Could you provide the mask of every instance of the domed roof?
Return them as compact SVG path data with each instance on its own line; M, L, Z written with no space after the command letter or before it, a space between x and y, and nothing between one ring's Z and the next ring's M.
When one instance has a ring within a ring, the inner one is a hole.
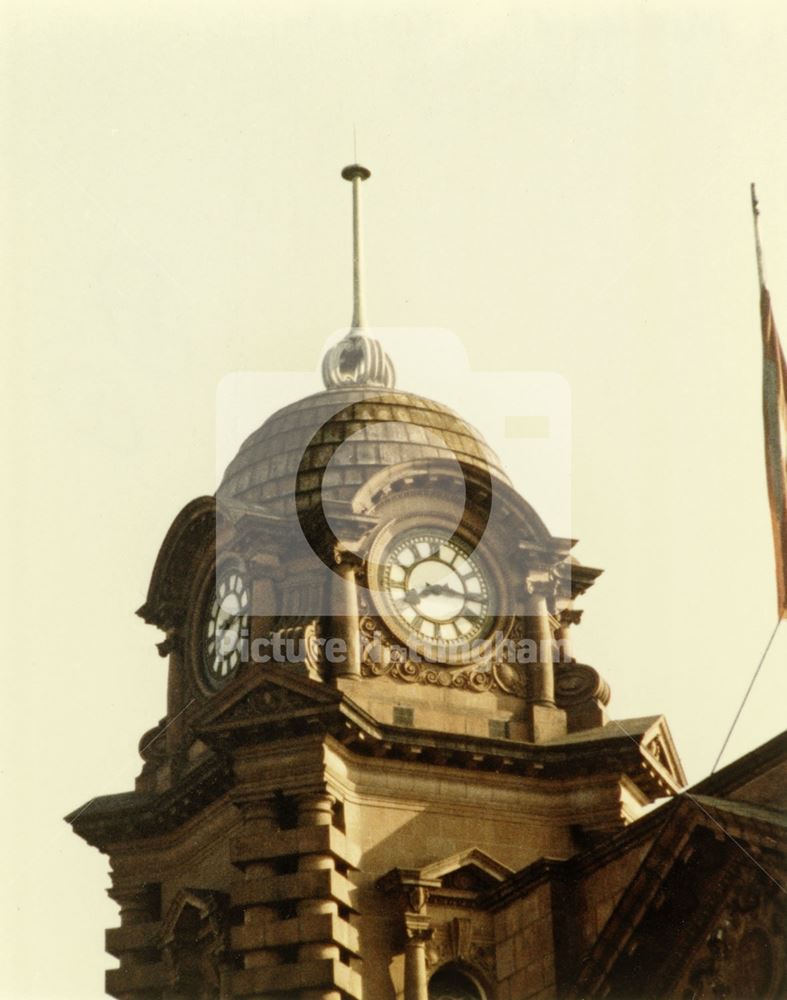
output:
M323 472L323 497L348 501L379 470L419 459L455 459L483 469L509 483L497 456L485 443L479 433L447 407L426 398L399 390L365 385L344 388L332 388L288 405L271 416L246 440L227 469L216 496L220 500L263 507L267 513L283 516L317 507L320 496L320 477ZM299 466L303 469L295 485Z
M395 369L383 346L365 329L361 274L359 185L371 175L368 169L353 163L341 175L353 183L353 319L348 333L328 350L323 358L322 372L325 390L280 409L246 440L227 469L217 493L217 501L258 507L270 515L290 516L317 508L324 499L349 501L378 471L423 459L449 459L466 463L509 483L498 459L476 431L443 404L395 389Z

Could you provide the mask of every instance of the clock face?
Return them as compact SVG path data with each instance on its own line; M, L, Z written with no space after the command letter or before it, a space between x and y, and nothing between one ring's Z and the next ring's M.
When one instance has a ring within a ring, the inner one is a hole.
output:
M248 625L249 589L241 573L237 569L226 570L219 575L211 599L204 628L203 657L203 677L212 689L219 689L233 676L241 662L241 641L247 634Z
M492 600L489 582L479 560L460 542L436 531L416 531L401 537L390 547L383 566L383 593L395 620L408 636L413 636L429 646L434 645L449 649L463 649L473 641L487 638L495 620L490 611Z

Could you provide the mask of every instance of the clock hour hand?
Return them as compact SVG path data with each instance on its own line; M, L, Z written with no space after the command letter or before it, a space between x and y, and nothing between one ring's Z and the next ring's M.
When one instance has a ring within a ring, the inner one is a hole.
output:
M439 584L427 584L419 590L412 588L405 593L403 600L411 605L415 605L424 597L432 595L439 595L443 593L445 588Z
M410 605L416 605L423 597L430 596L446 596L460 598L466 601L477 603L483 603L484 599L483 594L467 593L455 589L447 585L441 584L427 584L419 591L414 588L407 591L404 596L403 600Z

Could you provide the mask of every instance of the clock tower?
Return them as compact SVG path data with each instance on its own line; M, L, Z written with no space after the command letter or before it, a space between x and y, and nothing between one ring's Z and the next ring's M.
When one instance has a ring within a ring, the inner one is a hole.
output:
M361 278L360 189L370 172L356 164L342 172L354 191L354 311L350 331L322 360L323 389L276 412L245 440L214 495L192 499L175 519L160 549L141 616L164 634L157 647L168 668L167 712L139 742L143 766L132 792L97 798L68 818L77 833L109 856L120 925L107 932L106 946L120 965L107 973L107 993L120 999L297 997L301 1000L509 1000L565 995L571 977L579 900L556 870L580 854L616 840L655 798L675 793L685 780L663 717L609 722L609 689L598 671L573 655L569 635L582 614L575 604L601 573L575 560L572 540L554 536L507 476L493 450L470 425L444 405L396 387L393 363L365 328ZM532 930L521 952L512 943L526 911ZM615 876L621 884L640 861L635 851Z

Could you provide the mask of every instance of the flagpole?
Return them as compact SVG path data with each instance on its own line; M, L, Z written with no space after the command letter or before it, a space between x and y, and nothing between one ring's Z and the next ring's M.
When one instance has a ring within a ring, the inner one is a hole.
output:
M765 281L762 251L759 228L759 205L756 193L755 185L752 181L750 185L753 220L755 240L756 257L759 285L761 290L765 288Z

